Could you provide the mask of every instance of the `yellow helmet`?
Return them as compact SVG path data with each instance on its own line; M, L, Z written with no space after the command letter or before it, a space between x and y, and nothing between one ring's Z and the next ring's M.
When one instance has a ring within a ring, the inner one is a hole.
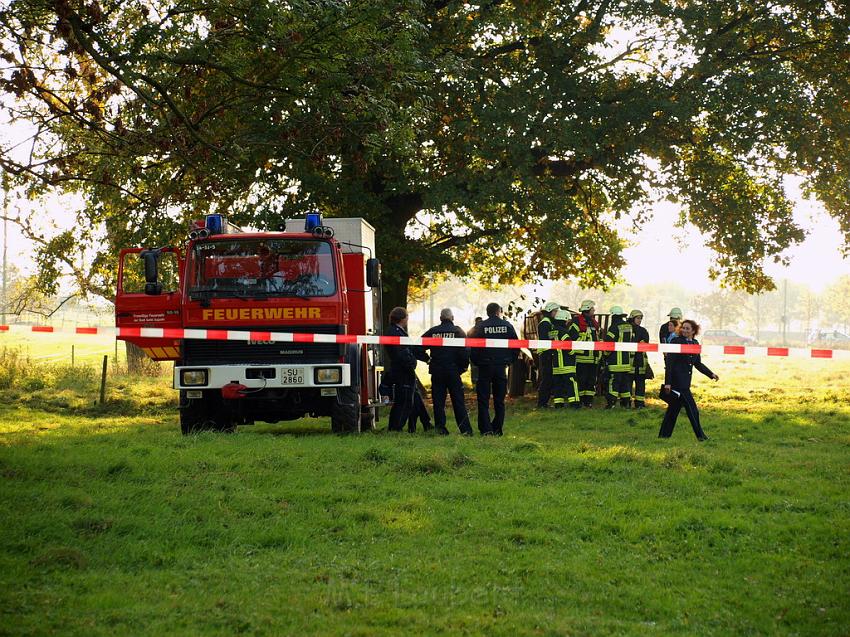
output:
M592 300L586 299L588 300L584 300L581 302L580 311L583 311L582 312L594 309L595 305L594 301Z
M683 313L681 309L677 307L673 307L668 314L669 317L675 319L681 319L683 315Z
M559 309L561 307L559 303L553 301L549 301L544 305L543 310L545 312L551 312L551 311Z
M642 319L643 315L642 311L635 309L633 309L629 314L629 318L641 317Z
M612 306L608 312L612 315L624 315L625 313L620 306Z

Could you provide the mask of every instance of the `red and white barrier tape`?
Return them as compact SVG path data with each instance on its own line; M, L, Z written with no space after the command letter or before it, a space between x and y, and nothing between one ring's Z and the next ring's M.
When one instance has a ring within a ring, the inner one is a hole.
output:
M823 359L850 359L850 351L829 349L716 345L661 344L651 343L618 343L599 341L562 341L511 339L404 337L369 335L348 335L206 329L77 327L72 329L64 329L47 326L19 326L0 325L0 333L13 329L41 333L71 333L81 335L113 335L118 339L137 338L294 342L301 343L326 343L404 345L431 347L441 346L454 347L525 349L545 349L679 353L698 353L745 356L796 357Z

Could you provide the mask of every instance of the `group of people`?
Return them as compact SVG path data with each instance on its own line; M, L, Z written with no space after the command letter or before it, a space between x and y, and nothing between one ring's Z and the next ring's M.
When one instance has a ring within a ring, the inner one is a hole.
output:
M502 435L505 415L505 399L507 392L507 367L518 357L518 350L506 348L474 348L443 346L429 348L405 345L387 346L387 369L384 376L384 386L391 388L392 402L388 426L389 431L402 431L406 426L411 433L416 429L410 418L425 407L418 389L415 371L418 359L429 364L434 415L434 427L437 433L447 436L445 397L450 396L455 419L462 435L474 435L465 403L464 388L461 376L472 364L476 370L475 383L478 404L477 424L480 435ZM501 318L502 308L496 303L491 303L486 307L487 318L477 322L468 335L461 327L454 324L452 309L443 309L440 314L440 323L424 332L423 337L516 339L517 335L513 325ZM404 308L397 307L390 311L388 336L407 337L408 313ZM493 404L492 418L489 410L491 397Z
M547 408L551 397L555 408L571 407L577 409L592 408L598 380L602 381L607 408L622 407L640 409L645 407L646 381L655 377L645 352L618 350L607 351L543 348L538 350L540 379L537 408ZM609 308L610 322L604 335L595 317L595 303L590 299L582 301L578 316L573 316L557 302L549 302L544 306L538 328L538 340L603 341L615 343L649 343L649 332L642 326L643 312L635 308L627 315L619 305ZM679 413L683 407L695 433L700 442L708 439L701 427L698 409L690 390L693 367L714 380L720 378L704 365L699 354L664 354L665 378L659 395L668 405L658 436L665 439L671 436ZM664 343L698 344L695 338L699 331L699 325L691 319L682 320L682 309L673 307L668 315L669 321L659 329L659 342Z
M477 397L477 424L480 435L503 435L508 380L507 369L520 354L517 348L394 345L387 347L388 363L384 384L393 395L388 428L392 431L415 431L416 418L421 419L426 430L431 424L419 389L415 372L418 359L428 363L431 381L435 428L438 434L447 435L445 397L450 396L456 421L461 434L472 436L473 432L465 402L461 375L472 365L474 370L473 379ZM602 350L539 348L538 353L539 385L537 408L547 409L551 400L554 408L592 409L599 381L603 383L606 407L645 408L646 380L655 376L644 351ZM544 306L538 328L538 339L548 341L635 343L649 343L649 332L642 326L643 312L633 309L628 315L618 306L610 307L611 322L603 334L596 317L594 301L584 299L576 316L554 301ZM665 354L665 379L659 395L668 404L659 434L661 438L671 437L679 412L683 408L699 441L708 440L699 421L699 411L690 390L693 367L716 381L718 377L702 363L699 354ZM440 312L440 324L427 330L422 337L509 339L518 339L514 326L501 317L502 309L498 303L490 303L486 308L487 319L478 319L468 335L455 323L451 308ZM683 320L680 308L673 308L666 323L658 330L661 343L697 344L698 324L691 319ZM397 306L390 312L388 336L407 336L408 312Z

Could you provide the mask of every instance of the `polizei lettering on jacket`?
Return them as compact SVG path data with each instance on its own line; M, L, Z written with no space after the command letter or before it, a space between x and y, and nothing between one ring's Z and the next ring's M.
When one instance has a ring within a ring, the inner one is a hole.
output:
M239 308L217 309L202 309L202 321L266 320L297 319L321 319L321 309L317 307L264 307L262 308Z
M485 326L483 329L484 334L504 334L508 332L507 326Z

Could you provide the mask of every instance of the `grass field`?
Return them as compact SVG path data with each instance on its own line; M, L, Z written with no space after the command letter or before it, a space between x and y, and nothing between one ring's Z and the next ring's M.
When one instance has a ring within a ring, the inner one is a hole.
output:
M98 370L27 364L0 383L0 633L14 635L63 634L247 634L730 635L848 635L850 626L850 363L834 361L706 361L722 378L717 385L700 376L695 385L710 442L698 444L683 416L671 440L656 439L661 413L658 401L642 412L596 410L577 414L533 411L531 398L511 402L505 436L499 439L377 433L348 438L331 435L326 421L244 427L235 434L181 437L169 379L110 378L106 405L96 405Z
M114 363L116 355L120 364L126 365L126 357L123 343L117 341L112 334L81 335L75 338L67 333L60 332L52 333L39 333L27 332L22 329L16 329L9 332L0 332L0 348L12 349L29 358L35 363L48 362L63 365L78 364L100 364L104 355L109 356L110 365Z

